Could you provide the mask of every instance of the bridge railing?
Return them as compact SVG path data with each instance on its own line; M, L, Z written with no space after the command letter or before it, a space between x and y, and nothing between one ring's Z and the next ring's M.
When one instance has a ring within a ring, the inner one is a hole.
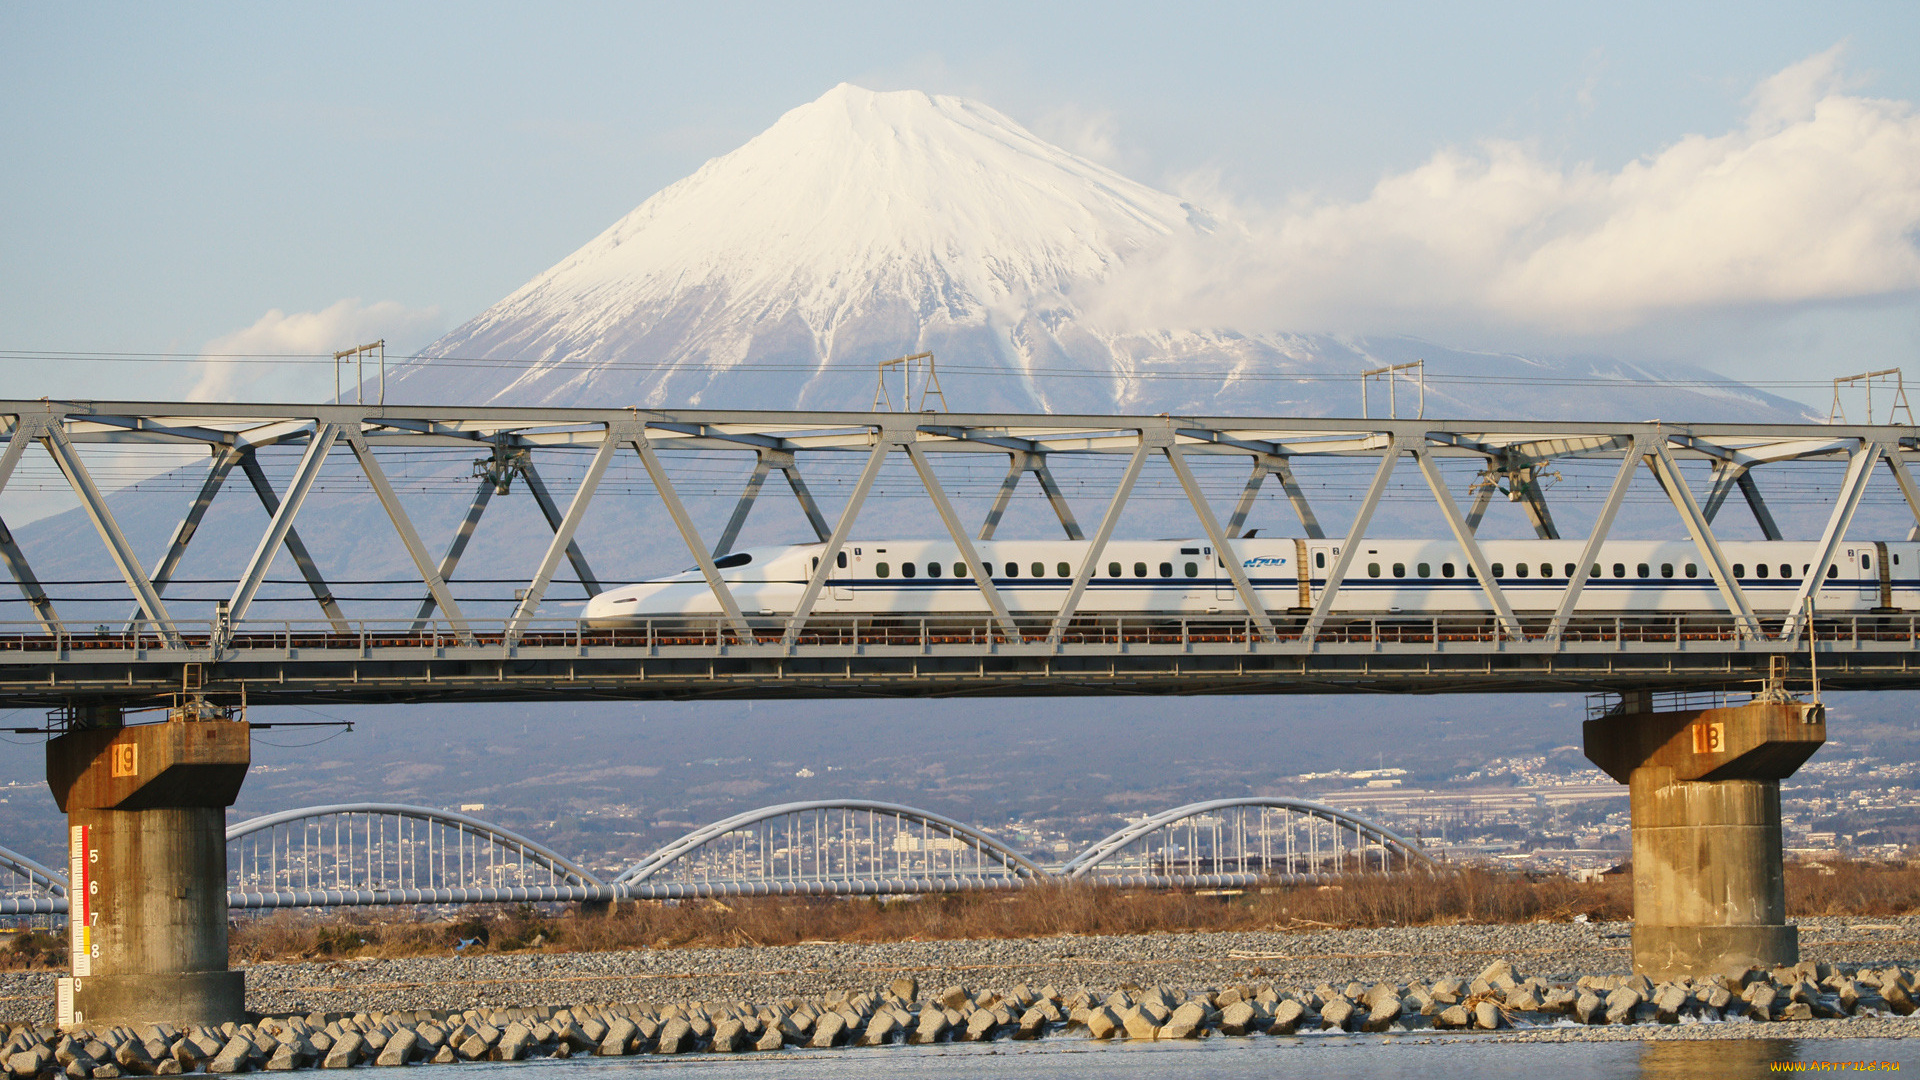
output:
M103 654L189 653L234 660L299 651L370 655L385 650L483 649L511 654L586 650L736 649L757 646L812 650L883 648L976 650L1022 644L1085 652L1138 646L1316 651L1355 646L1432 649L1456 647L1643 650L1660 646L1748 651L1826 651L1920 643L1920 613L1821 616L1811 625L1812 643L1757 639L1725 615L1659 614L1574 618L1549 642L1550 619L1520 618L1533 641L1514 641L1489 614L1361 615L1331 619L1309 638L1305 617L1276 616L1270 641L1249 618L1217 615L1078 615L1052 642L1050 617L1015 617L1013 633L982 615L816 615L791 643L782 642L786 626L775 618L750 619L746 635L718 617L658 617L619 627L592 626L575 619L539 620L510 641L508 621L471 620L463 629L442 624L416 628L414 620L353 619L340 628L318 620L251 619L228 627L209 620L175 620L167 634L147 629L47 630L39 622L0 622L0 653L53 653L74 658ZM1778 632L1784 620L1760 618L1753 625L1766 634Z

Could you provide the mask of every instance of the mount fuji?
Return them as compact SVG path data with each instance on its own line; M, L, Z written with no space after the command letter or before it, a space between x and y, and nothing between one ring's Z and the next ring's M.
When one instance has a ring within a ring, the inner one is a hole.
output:
M1222 327L1172 327L1152 332L1108 330L1087 317L1088 301L1124 264L1181 241L1237 227L1208 211L1054 146L992 109L965 99L912 92L879 93L844 84L783 116L767 131L658 193L565 259L404 364L388 387L392 401L506 405L864 409L873 402L876 361L922 351L936 352L948 405L956 411L1149 412L1330 415L1359 412L1355 381L1326 375L1423 357L1429 374L1506 382L1500 414L1518 417L1652 417L1801 419L1805 408L1696 369L1650 369L1611 359L1543 359L1456 350L1406 338L1349 338L1320 334L1244 334ZM1485 386L1442 378L1428 389L1430 415L1486 414ZM1685 380L1689 387L1649 387L1659 379ZM1596 394L1594 381L1619 384Z

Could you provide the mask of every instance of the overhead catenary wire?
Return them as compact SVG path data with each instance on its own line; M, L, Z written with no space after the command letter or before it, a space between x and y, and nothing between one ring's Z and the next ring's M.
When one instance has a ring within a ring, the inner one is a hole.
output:
M398 364L417 363L436 367L528 371L657 371L791 373L816 375L827 371L863 376L871 375L871 364L782 362L720 363L694 361L654 362L508 358L414 354L388 358ZM1127 370L1040 365L1018 367L953 362L942 366L952 374L1012 374L1039 379L1072 379L1177 381L1292 382L1351 382L1357 372L1347 369L1249 371L1242 368L1199 368L1157 369L1152 362ZM1636 378L1610 375L1578 376L1537 376L1434 372L1426 376L1427 383L1494 386L1633 387L1739 390L1749 388L1830 388L1831 379ZM210 353L0 349L0 361L23 362L75 361L109 363L173 364L216 362L228 364L329 365L335 362L332 353Z

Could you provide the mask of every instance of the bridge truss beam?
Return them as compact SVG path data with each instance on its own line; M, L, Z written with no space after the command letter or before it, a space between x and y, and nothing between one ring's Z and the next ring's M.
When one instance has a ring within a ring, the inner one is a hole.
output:
M1151 417L322 406L232 406L180 403L0 401L0 495L30 445L43 447L95 525L137 611L123 632L82 634L62 620L17 538L0 525L0 558L27 602L22 619L0 627L0 707L136 699L177 689L183 665L200 665L209 693L248 691L254 701L487 699L865 694L1414 691L1605 688L1758 678L1769 655L1807 653L1805 612L1756 610L1733 577L1711 521L1730 491L1743 490L1768 536L1780 532L1759 494L1755 470L1816 461L1848 467L1819 546L1830 562L1880 461L1887 463L1920 532L1920 496L1909 467L1920 448L1912 428L1852 425L1647 424L1223 417ZM938 477L940 464L1006 454L1011 468L978 534L992 537L1018 479L1033 472L1069 538L1081 532L1054 473L1064 461L1119 457L1129 463L1090 545L1097 560L1148 458L1163 458L1226 571L1240 610L1215 619L1128 620L1078 615L1093 558L1077 570L1057 612L1011 613L988 576L977 577L989 614L967 626L906 618L887 628L814 610L837 550L854 539L868 494L895 451L904 454L953 543L970 555L973 540ZM1548 465L1578 458L1620 461L1621 470L1588 538L1589 557L1606 538L1633 476L1644 463L1668 495L1720 591L1724 612L1616 626L1574 617L1592 562L1583 558L1550 619L1515 614L1476 539L1484 504L1461 513L1442 466L1470 462L1480 478L1503 478L1541 536L1559 531L1538 478ZM656 502L713 595L718 617L606 636L536 612L564 561L589 593L601 588L577 537L610 463L624 452L637 453ZM504 621L462 611L450 580L490 498L482 489L436 561L380 459L389 453L479 451L516 462L554 535ZM1401 457L1411 455L1437 510L1477 576L1491 612L1400 625L1336 615L1336 601ZM1333 460L1378 463L1311 610L1266 613L1234 554L1263 478L1277 475L1309 538L1325 532L1294 475L1302 463ZM341 442L390 519L424 592L416 612L394 623L351 616L305 550L332 523L306 509L306 494ZM781 469L825 551L795 610L769 619L741 610L714 561L734 545L768 475ZM79 457L83 447L204 447L211 466L150 574ZM235 464L247 474L270 519L247 564L235 568L227 621L179 619L161 599L187 544ZM1830 686L1915 686L1905 656L1919 642L1906 615L1862 623L1813 617ZM708 545L662 460L668 454L750 458L748 481L716 543ZM314 622L258 619L249 609L277 551L289 551L317 602ZM860 478L831 528L806 486L798 461L864 457ZM1193 463L1223 457L1248 459L1253 470L1225 522L1195 479ZM535 468L536 456L589 449L594 458L563 514ZM284 497L267 484L257 453L272 446L302 454ZM1810 597L1827 567L1810 564L1798 592ZM1704 503L1688 488L1687 465L1703 473Z

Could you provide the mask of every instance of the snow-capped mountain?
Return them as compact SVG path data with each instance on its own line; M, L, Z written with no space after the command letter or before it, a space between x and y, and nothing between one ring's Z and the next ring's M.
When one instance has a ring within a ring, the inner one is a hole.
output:
M1085 318L1086 299L1126 261L1193 234L1234 227L1203 210L1052 145L984 104L914 92L877 93L844 84L783 116L767 131L657 194L561 262L431 346L392 381L389 400L531 405L863 409L873 401L876 361L929 349L937 354L949 407L963 411L1357 413L1358 383L1324 376L1419 357L1429 360L1431 415L1593 416L1592 385L1552 386L1566 379L1637 382L1649 373L1614 361L1555 361L1463 352L1403 339L1350 340L1319 335L1243 335L1224 328L1171 327L1162 332L1109 332ZM1607 396L1606 412L1632 420L1671 415L1788 418L1798 407L1728 382L1705 392L1678 391L1623 387ZM1484 387L1444 381L1462 375L1502 377L1513 389L1490 411Z

